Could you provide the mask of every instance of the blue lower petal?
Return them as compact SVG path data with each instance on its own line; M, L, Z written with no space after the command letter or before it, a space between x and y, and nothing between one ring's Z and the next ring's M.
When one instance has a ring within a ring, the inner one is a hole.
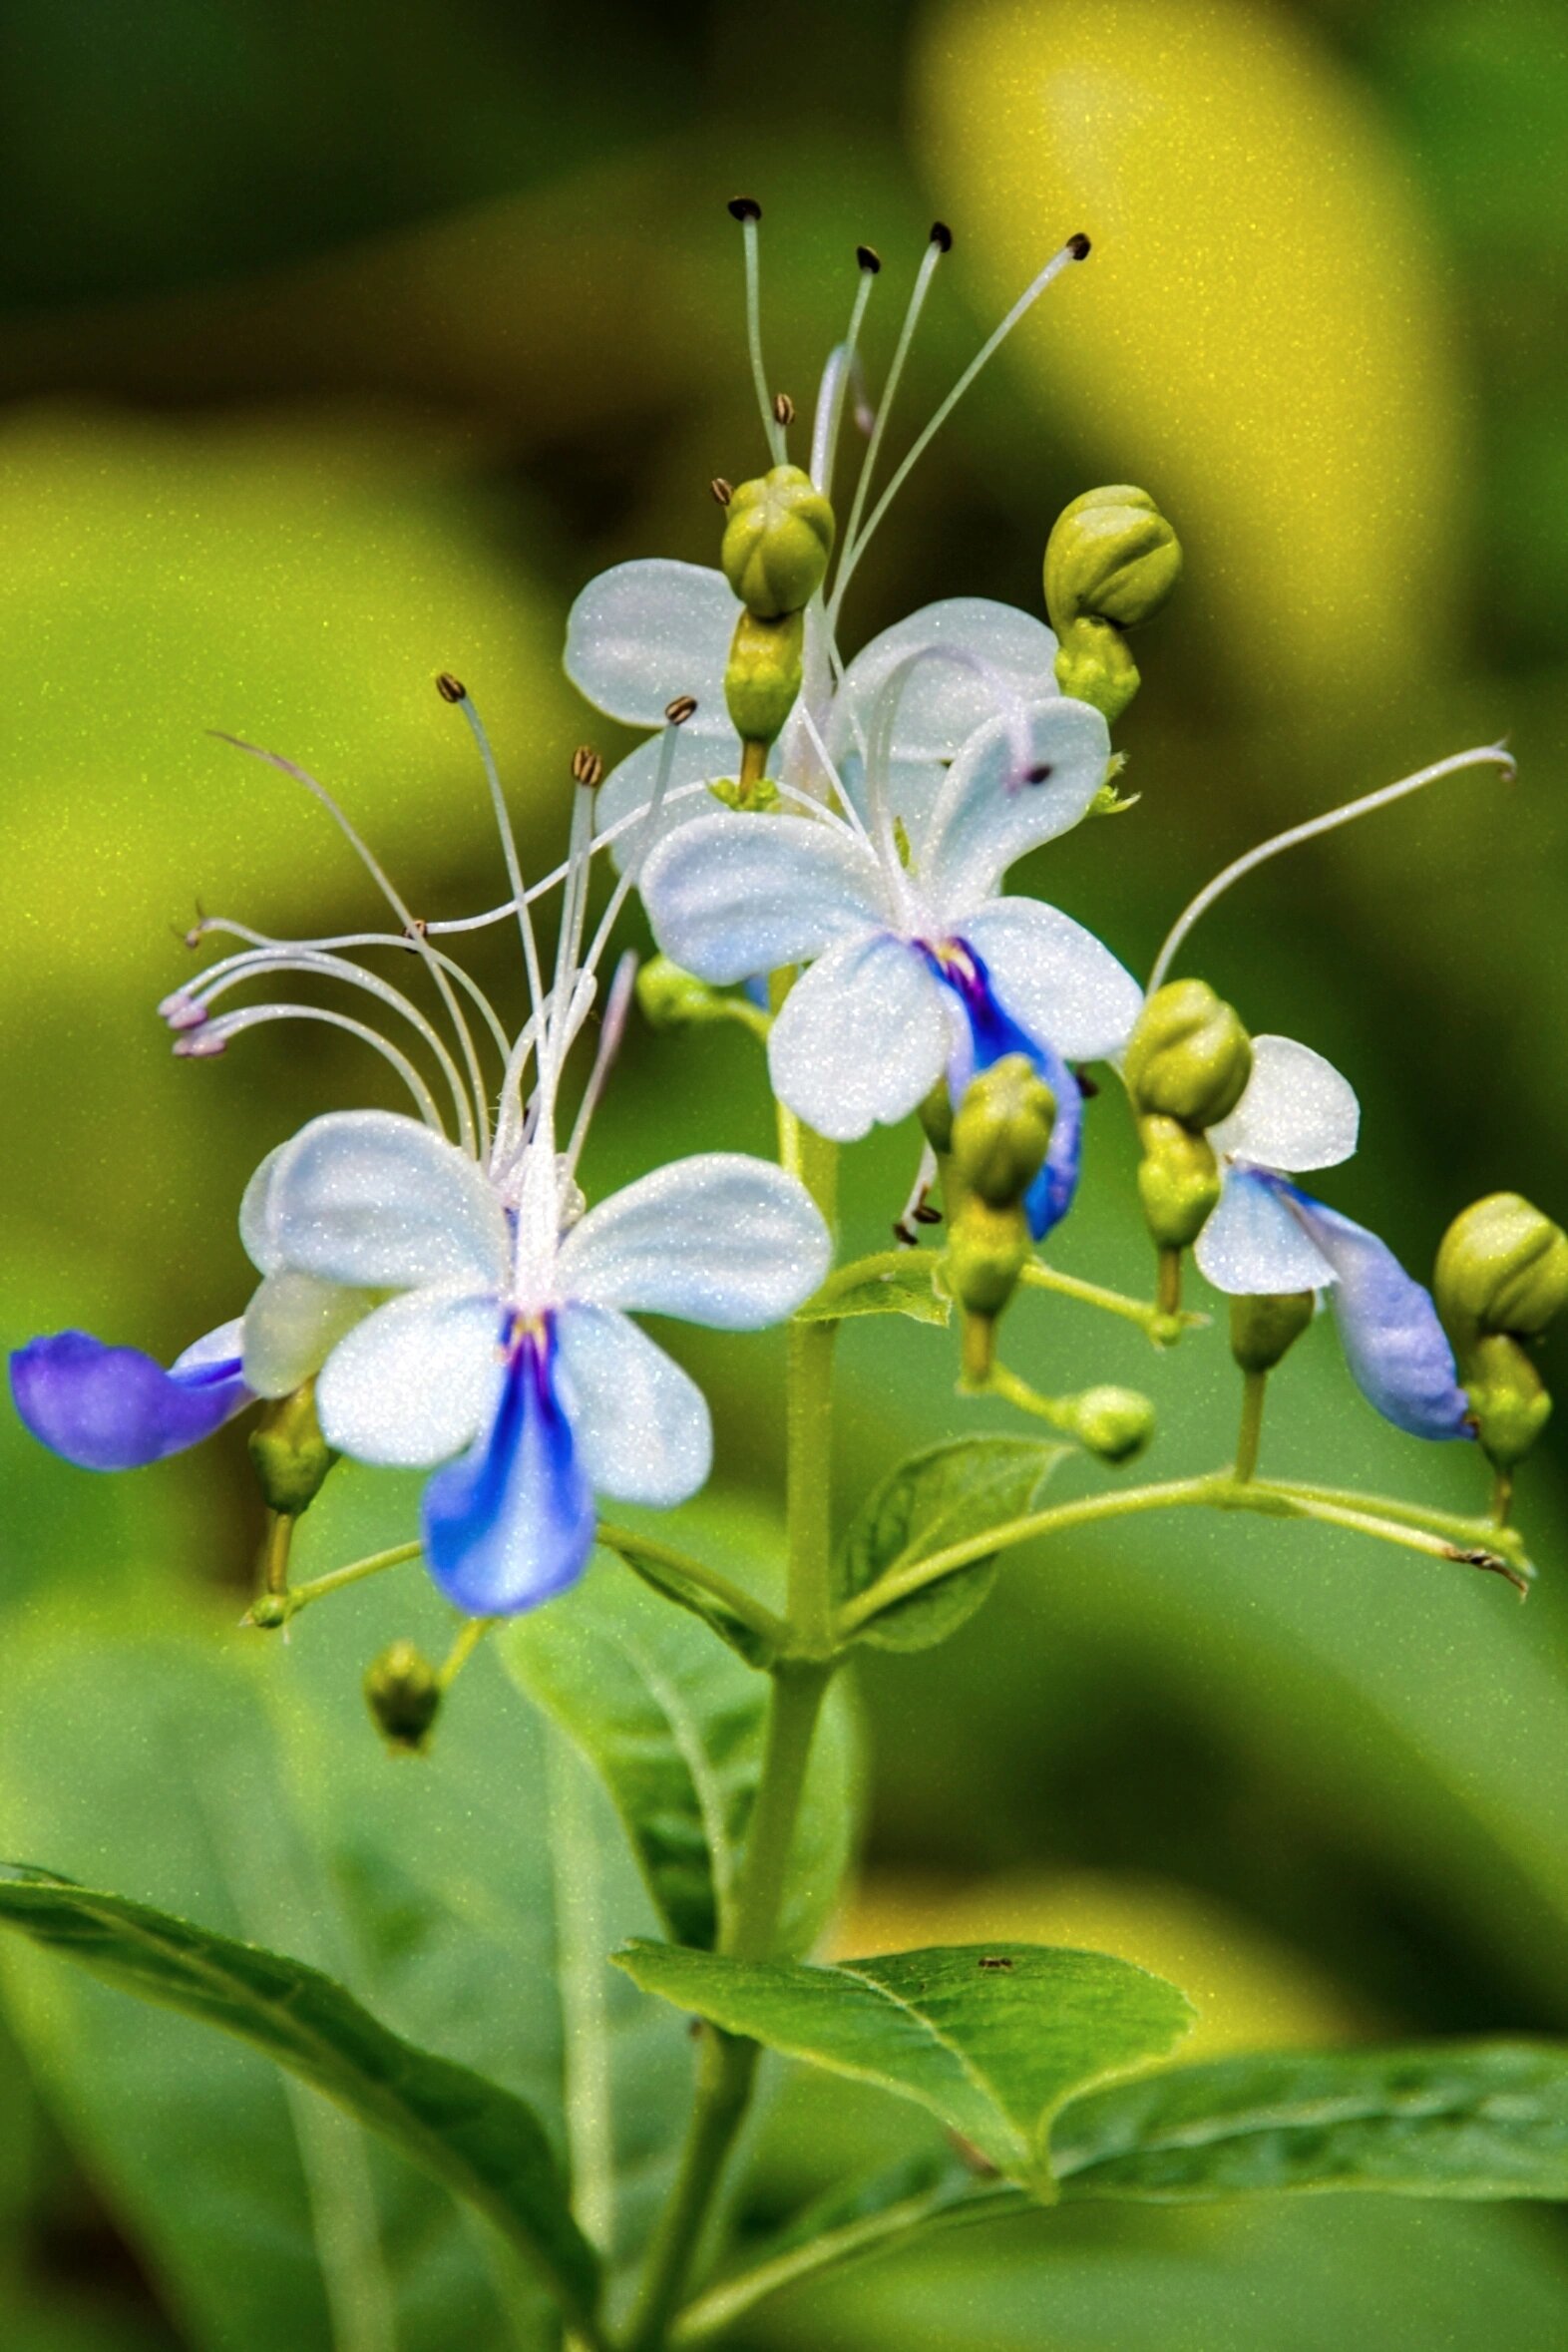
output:
M950 944L961 951L968 967L933 954L929 960L938 977L958 995L967 1016L973 1041L975 1070L983 1070L1008 1054L1023 1054L1052 1091L1056 1107L1046 1159L1023 1201L1030 1232L1038 1241L1065 1217L1074 1198L1081 1168L1083 1092L1068 1065L1049 1043L1026 1032L995 1000L983 961L962 940Z
M242 1377L239 1357L221 1358L185 1371L168 1371L140 1350L110 1346L83 1332L71 1331L31 1342L10 1357L11 1386L18 1414L32 1434L58 1454L84 1468L109 1472L144 1466L201 1441L253 1398Z
M422 1512L425 1553L436 1581L454 1604L474 1615L511 1615L532 1607L574 1584L586 1566L594 1538L594 1503L569 1420L555 1387L555 1340L548 1325L512 1342L495 1417L467 1454L436 1472L424 1490Z
M1459 1385L1454 1358L1428 1292L1408 1276L1380 1239L1283 1180L1279 1187L1336 1273L1329 1297L1349 1369L1363 1393L1388 1421L1411 1434L1431 1440L1470 1436L1468 1399Z

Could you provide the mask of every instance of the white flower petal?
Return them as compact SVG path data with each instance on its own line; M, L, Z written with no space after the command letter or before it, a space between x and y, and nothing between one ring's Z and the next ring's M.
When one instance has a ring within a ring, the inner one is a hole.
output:
M253 1295L242 1323L244 1376L249 1387L259 1396L273 1398L288 1394L319 1370L331 1350L376 1303L377 1293L347 1288L301 1272L288 1270L266 1277Z
M504 1212L493 1187L474 1160L414 1119L380 1111L333 1113L313 1121L286 1147L268 1194L268 1222L282 1265L354 1287L396 1289L468 1277L471 1287L500 1288L508 1264L509 1240Z
M595 1491L620 1500L667 1508L686 1499L705 1482L712 1462L711 1416L701 1391L681 1368L622 1315L609 1309L578 1304L561 1310L555 1323L566 1403L585 1474Z
M1032 705L1055 696L1056 636L1042 621L1016 607L981 597L958 597L934 603L912 614L869 642L849 665L834 708L830 750L862 749L870 727L872 703L880 686L900 662L931 647L941 651L912 671L900 697L894 735L895 754L910 760L949 761L975 730L996 715L1009 693ZM947 656L972 656L973 666Z
M1094 935L1051 906L1029 900L1003 897L968 918L962 935L980 958L1001 1008L1028 1033L1047 1042L1068 1060L1105 1058L1120 1053L1142 1009L1143 993L1138 983Z
M1334 1281L1334 1268L1313 1242L1284 1199L1268 1180L1245 1168L1231 1168L1225 1174L1220 1201L1198 1237L1194 1254L1200 1271L1215 1288L1230 1295L1281 1295L1321 1289Z
M641 878L641 895L660 949L683 969L715 984L729 983L816 956L836 940L881 923L880 876L875 857L844 825L783 815L720 812L681 827L656 847Z
M238 1225L241 1242L252 1264L264 1275L275 1271L280 1264L272 1217L274 1180L288 1145L277 1146L263 1158L247 1184L240 1204Z
M741 745L720 705L722 724L703 730L699 715L675 730L668 785L654 837L659 838L693 819L718 812L722 805L706 792L688 791L682 799L673 797L683 788L737 775ZM594 828L599 838L649 806L654 794L664 750L664 730L640 745L607 774L597 794ZM631 824L610 843L610 854L620 871L636 865L652 847L646 825Z
M738 1153L696 1155L656 1170L589 1210L563 1240L558 1265L557 1290L563 1301L666 1314L724 1329L756 1329L787 1317L821 1284L831 1258L831 1243L824 1222L801 1183L772 1164Z
M1292 1038L1264 1033L1253 1039L1253 1069L1248 1085L1234 1111L1208 1133L1214 1149L1291 1173L1338 1165L1355 1154L1359 1129L1359 1102L1348 1080L1323 1056Z
M357 1324L330 1354L317 1381L316 1404L323 1431L332 1446L363 1462L390 1467L430 1467L465 1448L494 1414L503 1374L502 1310L497 1299L456 1284L409 1293L378 1309Z
M241 1357L243 1319L234 1319L202 1336L184 1351L169 1369L173 1377L237 1361Z
M1102 784L1110 754L1109 732L1100 712L1068 698L1029 709L1019 725L997 720L970 738L954 761L933 815L920 860L921 877L938 899L951 928L962 929L962 917L989 896L1007 868L1028 851L1070 829L1086 814Z
M856 1141L876 1123L891 1124L909 1114L944 1073L952 1035L949 997L915 947L886 933L863 935L832 950L797 980L774 1023L769 1040L769 1062L775 1093L806 1123L831 1140Z
M624 563L590 581L578 596L569 615L564 667L588 700L612 717L633 725L661 726L668 702L687 693L696 699L700 713L723 710L723 677L735 622L742 608L720 572L672 560L654 559Z
M890 762L886 780L890 805L895 816L903 821L917 864L921 847L928 837L932 816L947 778L947 767L942 761L895 757ZM863 821L869 823L871 813L863 759L858 751L846 753L837 764L840 780Z

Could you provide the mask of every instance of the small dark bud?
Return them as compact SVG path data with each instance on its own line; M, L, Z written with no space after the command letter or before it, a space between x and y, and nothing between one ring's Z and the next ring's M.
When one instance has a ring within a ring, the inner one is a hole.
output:
M683 724L693 716L697 708L696 698L688 694L675 696L666 706L664 716L668 723L678 726Z
M419 1754L425 1749L441 1703L441 1688L436 1674L412 1642L402 1639L391 1644L368 1668L363 1685L366 1704L379 1731L392 1749Z
M794 402L787 393L781 392L775 395L772 405L772 410L775 421L782 427L786 427L793 422L796 412Z
M943 253L951 251L953 244L953 232L945 222L938 220L932 224L929 241L938 246Z
M1091 250L1091 241L1084 232L1076 232L1066 240L1066 249L1076 261L1087 257Z
M722 508L727 508L733 495L732 486L724 477L715 477L709 484L710 495Z
M437 676L436 683L437 689L443 700L450 704L460 703L467 698L467 688L453 673L445 671Z
M857 266L871 274L876 274L880 272L882 265L880 256L875 249L865 244L861 244L856 247Z
M738 222L753 221L760 221L762 209L758 200L746 196L740 196L728 200L727 207L730 214Z
M576 749L572 757L571 770L574 780L579 784L589 789L596 788L603 778L603 763L591 745L583 744Z

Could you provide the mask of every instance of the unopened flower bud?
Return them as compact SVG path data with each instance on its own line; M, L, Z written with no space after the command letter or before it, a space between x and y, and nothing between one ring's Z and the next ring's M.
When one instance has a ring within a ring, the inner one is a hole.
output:
M1135 698L1141 683L1141 675L1121 631L1112 623L1082 615L1060 631L1054 671L1061 694L1095 707L1112 726Z
M1071 1400L1073 1434L1081 1445L1107 1463L1119 1463L1133 1458L1145 1448L1153 1434L1157 1417L1152 1402L1139 1392L1120 1386L1104 1384L1089 1388Z
M248 1451L267 1508L289 1518L303 1513L314 1500L338 1456L322 1435L314 1401L315 1382L312 1378L286 1396L264 1405L258 1424L248 1438Z
M364 1695L371 1715L379 1731L394 1750L423 1754L442 1701L439 1677L412 1641L404 1639L393 1642L370 1666L364 1678Z
M1482 1333L1503 1333L1526 1339L1540 1336L1568 1304L1568 1235L1520 1195L1498 1192L1474 1203L1455 1218L1438 1247L1433 1286L1440 1316L1462 1355Z
M1026 1218L1017 1207L995 1207L972 1193L965 1198L951 1228L944 1276L952 1295L965 1310L990 1319L1000 1314L1010 1300L1031 1247Z
M780 464L764 476L737 486L729 498L721 548L721 566L732 590L758 619L773 619L803 611L822 584L834 543L835 521L831 505L800 467Z
M1216 1156L1205 1138L1169 1116L1150 1116L1140 1122L1144 1153L1137 1175L1139 1196L1148 1230L1159 1249L1184 1250L1194 1242L1220 1197L1221 1177Z
M1019 1203L1038 1174L1049 1147L1055 1112L1053 1093L1021 1053L1004 1056L974 1078L964 1095L952 1125L951 1148L957 1174L988 1206L1009 1209Z
M1462 1376L1480 1444L1493 1465L1503 1471L1512 1470L1532 1450L1552 1411L1552 1400L1529 1354L1514 1336L1492 1332L1479 1338L1463 1359Z
M918 1106L917 1115L928 1140L940 1159L949 1154L952 1149L954 1114L948 1081L945 1074Z
M779 618L760 618L748 611L741 612L734 631L724 680L725 696L730 717L743 742L770 744L782 730L799 692L803 673L804 615L798 611Z
M1197 1132L1214 1125L1236 1108L1252 1074L1252 1041L1235 1011L1203 980L1187 980L1167 982L1147 1000L1131 1035L1123 1067L1134 1109L1141 1115L1172 1119Z
M1142 623L1159 610L1173 590L1182 571L1182 554L1175 533L1145 490L1118 484L1089 491L1071 502L1062 512L1051 532L1044 559L1044 588L1050 622L1060 635L1081 615L1112 622L1124 630Z
M1249 1373L1272 1372L1313 1320L1317 1308L1313 1291L1289 1294L1232 1296L1230 1315L1230 1337L1233 1357L1242 1371Z

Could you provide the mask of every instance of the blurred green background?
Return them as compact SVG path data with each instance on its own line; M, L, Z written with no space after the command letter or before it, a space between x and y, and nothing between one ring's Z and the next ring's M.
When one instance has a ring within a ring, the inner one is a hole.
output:
M857 239L886 258L867 334L875 376L933 212L956 228L901 406L910 433L1044 254L1081 226L1096 250L1022 329L923 463L849 600L851 644L932 596L982 592L1038 610L1040 550L1058 506L1098 480L1144 483L1179 525L1188 578L1140 649L1146 690L1121 729L1137 811L1059 844L1025 874L1140 968L1197 885L1260 835L1473 742L1510 735L1518 784L1476 774L1261 873L1205 923L1191 955L1254 1026L1301 1034L1346 1068L1364 1100L1364 1154L1324 1187L1422 1271L1451 1212L1499 1185L1568 1209L1568 25L1554 0L1139 0L672 6L362 0L5 0L0 10L0 675L6 908L3 1340L74 1322L172 1354L244 1297L233 1208L258 1155L318 1108L384 1099L379 1066L327 1032L280 1026L208 1064L175 1063L152 1005L184 976L194 905L296 934L358 928L370 902L350 855L303 794L205 735L227 727L301 759L337 789L422 915L466 912L501 895L479 775L431 674L456 668L486 709L536 859L564 825L570 745L610 736L559 673L565 606L592 572L636 554L715 558L708 476L758 467L728 195L762 197L769 367L803 405L848 309ZM955 1935L1051 1934L1143 1958L1201 1998L1204 2047L1568 2027L1568 1459L1548 1442L1524 1489L1541 1584L1522 1612L1502 1586L1301 1529L1146 1524L1015 1559L990 1605L950 1647L866 1675L874 1764L865 1882L843 1936L863 1949ZM551 2098L567 2022L536 2007L558 1935L542 1840L604 1846L594 1799L481 1660L428 1766L393 1766L359 1720L358 1670L386 1638L432 1623L414 1584L376 1585L265 1651L233 1634L258 1516L239 1436L131 1479L94 1480L31 1450L7 1418L0 1544L0 1844L333 1964L394 2020ZM385 2352L549 2341L444 2204L247 2057L10 1949L0 1962L0 2337L19 2352ZM980 2233L759 2314L739 2343L863 2352L1307 2352L1562 2340L1568 2245L1556 2215L1328 2200ZM600 1187L682 1149L767 1142L766 1097L748 1039L634 1035L592 1147ZM1218 1333L1158 1364L1120 1327L1030 1304L1010 1354L1044 1387L1129 1378L1161 1402L1158 1472L1229 1447L1236 1382ZM1279 1379L1266 1460L1302 1473L1475 1500L1481 1469L1375 1423L1318 1330ZM846 1505L907 1446L962 1425L948 1342L907 1325L849 1334L840 1468ZM911 2128L843 2094L784 2094L761 2141L748 2214L759 2219ZM724 1487L704 1523L733 1530L778 1469L771 1343L674 1343L715 1381ZM1062 1264L1129 1288L1147 1281L1124 1118L1104 1099ZM308 1533L319 1566L405 1530L413 1495L342 1472ZM849 1239L875 1247L909 1180L906 1135L850 1155ZM678 2098L685 2045L628 2015L651 2148ZM634 1885L604 1858L601 1940L642 1924Z

